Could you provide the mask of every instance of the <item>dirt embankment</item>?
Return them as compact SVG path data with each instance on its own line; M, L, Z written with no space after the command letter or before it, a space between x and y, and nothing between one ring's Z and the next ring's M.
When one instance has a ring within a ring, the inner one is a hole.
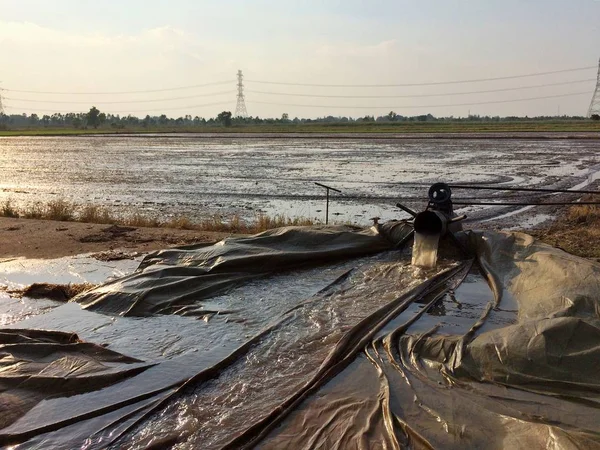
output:
M162 228L128 227L112 225L11 218L0 217L0 258L20 257L33 258L55 258L85 253L90 253L120 251L129 253L144 252L190 244L215 242L229 235L228 233ZM552 224L544 228L523 230L544 242L578 256L600 260L600 207L592 205L583 205L563 208L555 211L557 218ZM109 252L107 258L112 257Z
M55 258L85 253L102 252L118 249L129 252L146 252L164 248L190 244L214 242L222 239L229 234L224 233L160 228L126 227L113 225L26 219L20 219L0 217L0 258L20 257L35 258Z

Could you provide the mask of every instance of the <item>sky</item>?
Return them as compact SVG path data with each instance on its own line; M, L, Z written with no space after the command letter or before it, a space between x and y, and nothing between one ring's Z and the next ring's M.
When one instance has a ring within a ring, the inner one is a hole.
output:
M600 0L343 0L230 0L226 1L164 0L0 0L0 85L6 112L49 114L53 112L86 111L94 104L103 112L119 114L215 117L222 110L236 111L236 71L243 70L247 114L263 117L301 117L385 115L392 110L401 115L432 114L436 116L499 115L586 115L595 86L600 48ZM587 69L529 77L464 83L421 85L417 84L497 78L581 68Z

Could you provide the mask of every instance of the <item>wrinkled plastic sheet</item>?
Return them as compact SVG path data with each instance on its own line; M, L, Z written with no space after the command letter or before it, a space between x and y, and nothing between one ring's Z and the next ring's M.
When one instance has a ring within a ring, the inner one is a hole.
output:
M443 248L437 270L423 270L410 267L410 253L395 245L404 242L409 230L397 225L394 240L385 229L361 231L340 229L325 239L306 244L316 231L293 228L294 241L284 230L207 247L160 252L150 256L135 274L105 285L95 294L77 300L105 316L117 315L142 324L166 314L182 315L193 308L192 321L209 302L214 315L207 321L197 321L198 331L222 335L237 330L225 352L205 351L159 362L135 376L99 390L70 398L48 399L0 431L0 442L25 448L51 446L94 448L298 448L366 449L413 448L600 448L599 384L597 374L600 367L599 265L535 241L520 233L462 232L459 239L473 258ZM269 303L252 325L229 318L249 316L269 298L241 297L246 305L234 313L219 308L244 291L256 293L271 285L279 286L281 310ZM342 233L344 251L329 260L322 252ZM150 281L173 274L177 305L169 304L165 281ZM203 278L214 270L228 282L205 290ZM318 278L309 296L293 295L295 286ZM130 294L144 288L144 300L132 309ZM299 248L288 261L286 248ZM183 282L182 273L194 279ZM264 260L275 254L273 264ZM146 317L129 319L128 314ZM162 292L154 297L153 287Z
M226 448L242 448L256 444L260 448L445 448L600 448L600 424L598 371L600 367L600 322L599 318L600 266L534 242L531 237L521 234L470 233L470 246L476 253L484 276L489 280L493 294L487 306L462 333L450 334L439 331L440 323L418 332L411 332L410 319L398 318L393 327L370 338L335 375L313 379L308 389L279 411L239 438L234 439ZM508 319L507 310L516 307L514 319Z
M215 245L160 251L144 259L136 273L120 279L77 297L73 300L89 310L125 316L144 316L155 314L209 315L216 312L198 306L199 301L208 299L248 280L265 276L272 273L304 266L313 266L345 258L353 258L387 250L401 244L411 233L411 227L404 222L391 222L383 226L364 229L346 226L330 227L286 227L268 231L252 237L226 239Z
M71 333L26 329L1 329L0 334L0 407L2 411L0 418L0 427L5 428L13 423L39 402L56 397L64 397L99 390L140 373L149 367L137 359L128 357L100 346L80 341L77 335Z

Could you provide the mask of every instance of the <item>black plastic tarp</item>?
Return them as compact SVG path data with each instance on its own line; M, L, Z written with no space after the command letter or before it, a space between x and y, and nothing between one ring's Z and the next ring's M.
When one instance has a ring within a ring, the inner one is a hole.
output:
M136 273L107 284L72 299L91 311L128 316L144 316L155 314L208 315L216 312L202 307L200 301L213 297L245 281L273 273L305 266L319 265L342 259L354 258L387 250L402 243L412 233L412 229L406 222L391 222L379 227L363 228L347 226L325 227L289 227L270 230L255 236L226 239L214 245L160 251L145 258Z
M201 351L159 362L133 378L105 387L104 402L90 392L87 412L60 423L44 415L53 406L52 399L0 430L1 443L37 447L61 442L65 447L104 448L260 448L329 449L600 448L600 393L597 376L600 365L600 265L537 242L523 233L462 232L457 236L471 258L447 246L435 270L412 268L408 248L395 248L411 234L405 224L395 224L396 239L389 238L388 228L360 231L349 229L285 229L249 238L232 239L214 246L157 252L145 260L137 273L99 288L91 297L83 296L77 301L106 315L180 313L169 300L167 287L172 280L177 305L202 310L208 300L239 296L246 290L254 294L242 298L237 316L244 317L267 301L262 293L271 285L283 286L270 296L285 303L297 285L328 271L330 281L306 297L294 299L283 311L264 304L260 314L267 315L258 329L243 321L227 322L218 313L209 321L198 321L198 333L226 333L227 327L237 330L226 355ZM228 281L215 290L202 290L206 277L219 274ZM143 302L130 300L137 291L143 291ZM151 317L131 318L142 327ZM379 252L382 256L364 257Z
M13 423L39 402L47 399L70 396L98 390L138 374L149 367L141 361L131 358L97 345L80 341L76 334L53 331L22 329L0 329L0 427L5 428Z

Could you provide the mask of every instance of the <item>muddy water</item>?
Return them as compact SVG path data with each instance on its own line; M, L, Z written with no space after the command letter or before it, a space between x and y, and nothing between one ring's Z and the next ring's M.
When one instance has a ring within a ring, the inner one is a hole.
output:
M61 197L80 203L105 205L123 213L133 207L149 215L187 215L195 219L216 213L226 215L237 213L249 219L262 212L311 217L323 219L325 214L324 193L314 182L322 182L342 190L342 194L333 196L330 211L331 220L365 223L375 215L385 220L405 216L392 206L400 199L417 210L425 206L425 185L442 180L451 182L506 183L514 185L571 187L587 177L589 168L600 163L596 140L409 139L337 138L260 137L176 136L0 137L0 202L10 198L17 204L29 204ZM482 196L481 192L463 192L460 197ZM484 195L497 198L497 192ZM470 216L479 214L475 208Z
M47 312L61 304L52 300L38 299L16 298L10 295L10 291L17 291L34 283L73 284L81 283L100 284L111 278L121 277L134 271L142 257L136 259L107 262L102 262L86 255L73 256L51 260L16 258L0 260L0 325L5 326Z
M415 266L425 268L435 268L437 260L438 249L440 236L438 235L429 235L416 232L415 231L412 256L412 265Z

